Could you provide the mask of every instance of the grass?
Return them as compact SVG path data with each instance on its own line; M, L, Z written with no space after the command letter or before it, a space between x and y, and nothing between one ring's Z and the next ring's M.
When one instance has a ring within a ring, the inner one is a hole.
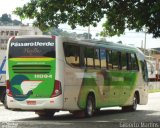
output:
M150 93L160 92L160 89L152 89L154 90L149 90L149 94Z

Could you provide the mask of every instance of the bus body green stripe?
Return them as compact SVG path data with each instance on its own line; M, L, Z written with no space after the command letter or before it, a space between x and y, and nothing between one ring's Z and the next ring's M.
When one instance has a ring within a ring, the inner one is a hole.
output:
M97 83L97 78L99 77L90 76L90 78L85 78L85 74L84 76L81 89L80 91L78 104L80 108L82 108L84 109L86 105L86 102L87 96L90 91L94 91L95 97L97 99L96 101L97 107L101 107L114 106L119 105L117 106L125 105L125 104L129 99L134 91L135 87L136 89L136 85L138 74L138 72L134 71L130 71L123 73L125 72L119 71L104 71L102 72L90 70L84 73L86 74L90 73L89 74L93 73L99 75L104 80L100 79L102 82L103 80L103 85Z
M9 68L10 66L9 78L12 89L14 95L13 95L16 100L24 100L28 98L50 98L54 88L55 75L56 65L56 59L54 58L42 58L44 59L38 58L12 58L8 60ZM27 88L27 83L29 87L30 86L31 89L28 89L28 92L26 92L28 87Z

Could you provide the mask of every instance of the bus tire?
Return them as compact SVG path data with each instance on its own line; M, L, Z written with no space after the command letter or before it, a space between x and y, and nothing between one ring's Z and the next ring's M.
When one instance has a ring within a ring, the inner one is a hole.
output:
M51 111L36 111L35 113L41 118L53 118L55 112Z
M6 109L8 109L7 102L7 98L6 91L3 91L1 99L1 101Z
M82 110L78 110L76 111L70 111L70 114L71 112L74 116L74 117L78 118L82 118L85 117L85 112Z
M133 103L130 107L131 112L132 111L136 111L138 102L138 97L136 93L135 92L133 100Z
M4 103L6 92L7 91L2 89L2 92L0 92L1 93L0 98L1 102Z
M8 110L7 101L7 95L5 93L3 104L6 110L7 108Z
M100 113L100 108L96 108L95 111L96 114Z
M85 115L88 117L92 117L94 115L95 109L95 100L94 95L88 95L86 103Z
M138 102L138 97L136 93L135 93L133 98L133 102L131 106L122 106L122 111L136 111Z

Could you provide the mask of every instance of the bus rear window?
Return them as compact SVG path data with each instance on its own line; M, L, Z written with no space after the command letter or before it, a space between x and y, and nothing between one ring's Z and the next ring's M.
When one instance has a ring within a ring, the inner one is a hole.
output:
M26 57L50 57L55 58L55 41L51 38L19 38L11 40L9 47L9 58Z

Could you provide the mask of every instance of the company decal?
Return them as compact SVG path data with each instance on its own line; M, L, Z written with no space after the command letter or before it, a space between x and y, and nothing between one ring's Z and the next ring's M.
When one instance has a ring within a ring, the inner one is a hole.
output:
M6 60L6 55L0 65L0 74L6 74L5 66Z
M10 46L13 47L24 47L22 46L26 47L27 45L27 47L38 46L55 46L54 42L26 42L22 43L18 42L11 42Z
M33 89L37 88L43 81L37 81L29 80L29 78L23 75L17 75L13 77L13 80L12 78L10 85L11 83L11 89L14 95L13 96L16 100L21 101L23 101L30 97L33 93Z

